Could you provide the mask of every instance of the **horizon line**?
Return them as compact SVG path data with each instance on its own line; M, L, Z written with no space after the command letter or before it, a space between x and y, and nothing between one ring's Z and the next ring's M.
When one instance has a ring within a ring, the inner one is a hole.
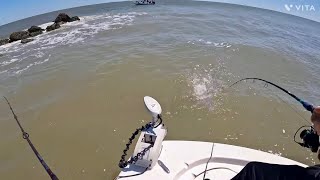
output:
M237 4L229 2L221 2L210 0L189 0L192 1L213 3L230 5L246 7L252 8L269 11L295 17L307 20L318 23L320 23L320 19L318 20L305 17L293 14L286 13L281 11L278 11L273 9L258 7L254 5ZM71 7L70 8L66 8L50 11L44 13L38 14L24 18L12 21L4 24L0 24L0 27L3 26L9 25L14 23L39 16L56 12L66 10L74 9L89 6L93 6L103 4L121 3L126 2L132 2L129 0L116 0L112 1L104 3L100 3L84 5Z

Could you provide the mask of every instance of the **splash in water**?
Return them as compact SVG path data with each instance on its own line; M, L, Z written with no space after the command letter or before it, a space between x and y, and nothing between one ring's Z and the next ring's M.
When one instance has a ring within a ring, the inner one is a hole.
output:
M187 78L188 86L191 87L192 100L196 100L198 108L207 108L212 111L219 112L219 107L222 105L223 101L224 92L223 91L228 85L229 80L232 75L231 73L228 73L221 58L217 58L216 64L201 65L197 65L187 74Z

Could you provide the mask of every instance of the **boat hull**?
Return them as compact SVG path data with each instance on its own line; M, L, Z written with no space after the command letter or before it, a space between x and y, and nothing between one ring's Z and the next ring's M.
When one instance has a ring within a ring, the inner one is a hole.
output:
M135 1L133 2L137 5L155 5L155 1L145 1L141 0L139 1Z
M209 162L207 167L206 178L224 180L224 179L228 180L235 176L248 162L255 161L278 164L295 165L306 167L306 165L280 156L265 152L248 148L224 144L207 142L189 141L164 141L162 144L162 150L157 163L152 169L146 170L138 167L134 165L130 165L123 169L122 170L119 175L119 179L142 180L150 179L159 180L163 180L167 179L174 180L184 180L203 179L204 172L207 162ZM128 178L124 177L126 176L135 175L140 173L142 174ZM212 156L210 159L211 152L212 150Z

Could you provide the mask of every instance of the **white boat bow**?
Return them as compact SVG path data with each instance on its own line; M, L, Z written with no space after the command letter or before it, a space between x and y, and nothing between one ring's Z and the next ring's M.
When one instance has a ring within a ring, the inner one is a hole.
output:
M151 180L149 179L158 180L188 180L203 179L205 169L207 169L206 176L207 179L229 180L237 174L248 162L255 161L278 164L295 165L306 167L306 165L280 156L265 152L248 148L224 144L194 141L163 141L162 148L157 164L152 169L146 170L133 164L128 166L122 170L118 177L133 180ZM126 176L137 175L130 177ZM212 158L211 155L211 150L212 152Z
M121 159L118 166L123 168L116 179L135 180L188 180L205 179L210 179L229 180L242 170L247 163L254 161L277 164L306 166L304 164L270 153L243 147L231 145L208 142L190 141L163 141L168 131L162 122L161 114L162 110L160 105L153 97L146 96L144 99L145 106L152 115L152 121L141 129L141 133L130 161L126 161L125 158L128 148L138 131L133 134Z

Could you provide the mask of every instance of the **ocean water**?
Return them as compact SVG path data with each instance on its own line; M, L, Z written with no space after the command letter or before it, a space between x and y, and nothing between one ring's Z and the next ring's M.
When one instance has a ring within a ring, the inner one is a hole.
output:
M60 29L37 36L34 41L23 45L18 42L11 43L0 47L0 95L8 97L23 125L45 160L60 179L113 179L119 172L118 163L123 149L132 132L151 118L143 107L143 96L148 95L157 99L162 104L164 123L170 128L166 139L207 141L238 145L258 149L296 160L309 165L318 163L316 155L294 143L293 135L300 126L307 125L310 117L295 101L277 89L259 82L248 81L229 88L232 83L244 77L257 77L272 81L313 104L319 104L320 73L319 69L320 23L272 11L216 2L180 1L160 1L154 6L136 6L131 2L108 3L63 10L29 18L0 27L0 37L6 37L13 31L26 29L32 25L39 25L45 28L61 12L80 16L81 21L64 24ZM47 176L20 133L5 102L0 100L0 179L45 179Z

